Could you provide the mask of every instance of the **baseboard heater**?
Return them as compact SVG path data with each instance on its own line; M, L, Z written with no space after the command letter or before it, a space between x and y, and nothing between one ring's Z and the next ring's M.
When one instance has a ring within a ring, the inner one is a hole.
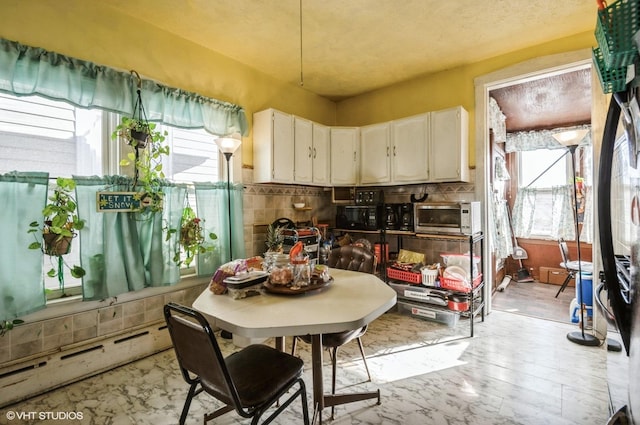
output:
M0 408L2 408L54 389L109 370L167 349L171 347L171 342L165 323L161 321L142 328L99 339L94 339L89 343L62 350L52 354L51 353L0 369Z

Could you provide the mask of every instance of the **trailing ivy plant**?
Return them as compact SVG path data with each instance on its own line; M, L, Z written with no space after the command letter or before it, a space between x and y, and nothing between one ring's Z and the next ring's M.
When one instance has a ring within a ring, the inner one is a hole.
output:
M165 144L167 132L156 130L156 124L135 118L122 117L121 121L112 134L112 140L122 139L132 148L125 159L120 160L120 166L128 166L133 165L134 170L133 191L139 191L140 208L153 212L162 211L163 192L161 184L165 177L162 160L164 155L169 155L170 151L169 146Z
M24 322L25 321L19 319L15 319L13 320L0 320L0 337L4 336L7 332L11 330L17 325L23 324Z
M57 261L47 273L49 277L58 277L60 288L64 291L64 266L69 269L73 277L82 278L86 272L80 265L69 266L62 257L70 252L72 239L78 235L78 231L84 228L86 222L80 219L77 213L77 204L73 195L76 185L75 181L69 178L57 177L56 185L43 210L44 224L40 228L40 223L36 221L30 223L28 233L33 233L35 241L28 246L29 249L38 249ZM42 242L36 237L39 232L42 236Z
M183 263L188 267L198 254L210 252L214 251L215 245L208 241L217 241L217 235L211 231L205 238L205 232L202 226L204 220L198 218L192 208L188 206L183 209L181 225L179 232L179 249L174 256L173 261L180 267ZM166 240L170 239L172 235L178 232L178 229L166 229ZM184 261L181 259L183 251L186 255Z

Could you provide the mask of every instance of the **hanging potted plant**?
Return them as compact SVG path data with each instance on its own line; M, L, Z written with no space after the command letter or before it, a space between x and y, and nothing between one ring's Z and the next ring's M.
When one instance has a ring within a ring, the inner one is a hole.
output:
M207 242L207 238L212 241L217 240L217 235L211 232L205 237L202 219L198 218L191 207L188 206L183 209L182 221L179 233L179 242L180 250L176 252L173 260L179 266L184 263L187 267L192 263L196 256L201 253L212 252L215 248L213 244ZM168 229L166 239L169 240L172 234L176 233L177 229ZM185 260L182 260L182 253L186 254Z
M126 143L134 148L145 149L151 136L151 130L149 124L141 120L127 117L122 117L120 124L116 126L112 139L116 139L118 137L122 138Z
M30 223L29 233L33 233L36 240L29 245L29 249L38 249L51 257L55 257L57 262L56 267L52 267L46 274L50 277L58 277L61 289L64 290L64 284L63 267L68 267L73 277L80 278L85 275L85 270L78 265L70 266L65 262L63 256L70 252L72 239L78 235L78 231L84 227L85 222L77 216L77 205L73 195L76 185L73 179L58 177L52 195L48 198L48 202L42 211L44 218L44 224L41 228L38 221ZM43 235L41 243L36 236L39 231Z
M137 73L133 72L138 80L137 96L132 117L122 117L120 124L116 127L111 136L112 140L117 140L121 139L131 147L131 152L127 153L127 158L120 161L121 166L133 166L134 172L132 190L138 192L136 196L140 209L155 212L162 210L162 204L163 194L161 182L165 177L162 159L164 155L169 155L169 147L165 143L167 132L156 130L156 124L148 121L141 97L141 80Z

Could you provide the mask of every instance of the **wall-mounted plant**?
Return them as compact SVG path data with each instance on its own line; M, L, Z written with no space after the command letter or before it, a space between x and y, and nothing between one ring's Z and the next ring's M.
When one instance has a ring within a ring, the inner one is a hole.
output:
M217 235L211 231L206 238L203 226L203 220L197 217L191 206L186 206L183 211L182 219L179 237L180 250L174 256L173 261L179 266L184 264L188 267L199 253L214 252L215 246L208 240L213 241L217 240ZM167 229L166 241L170 239L171 235L176 233L178 229ZM181 258L181 253L185 253L186 257L183 262Z
M43 210L44 224L40 228L40 223L36 221L31 223L28 232L34 234L35 241L29 245L29 249L39 249L44 253L56 259L57 264L52 264L52 268L46 273L50 277L58 277L61 288L64 292L64 267L69 268L72 276L79 279L85 275L85 270L78 265L70 266L65 262L63 256L70 252L72 239L78 235L78 231L84 228L85 222L77 216L77 205L73 195L76 185L74 179L58 177L56 181L56 185ZM38 239L36 233L42 233L42 243Z
M132 118L123 116L120 123L116 127L111 136L112 140L123 139L131 148L131 152L127 153L127 158L120 161L121 166L133 165L134 171L133 185L132 190L140 192L140 206L153 212L162 210L163 191L160 183L165 177L162 160L164 155L169 155L169 147L164 143L168 132L156 130L157 124L148 121L141 98L141 81L138 74L133 71L138 81L137 97Z

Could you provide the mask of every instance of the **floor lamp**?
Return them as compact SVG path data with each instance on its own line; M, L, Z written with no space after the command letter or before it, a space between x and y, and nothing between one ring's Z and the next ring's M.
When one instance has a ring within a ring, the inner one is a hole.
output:
M571 332L567 335L567 339L577 344L587 346L599 346L600 342L598 338L584 331L585 324L584 317L584 312L582 296L584 290L582 278L582 267L581 254L580 235L578 219L578 208L575 163L575 152L579 143L586 135L589 130L572 130L552 135L555 139L568 149L571 155L571 159L573 182L573 192L574 210L575 226L578 260L578 276L580 279L580 287L577 292L581 318L581 332Z
M229 261L233 260L232 226L231 221L232 217L231 210L230 174L230 159L241 144L240 140L233 137L222 137L216 139L215 142L219 150L226 158L227 174L227 188L228 210L228 221L229 253ZM232 339L232 333L224 330L221 333L221 337L228 339Z
M222 137L216 139L215 142L221 153L225 156L227 165L227 192L228 206L229 248L229 261L233 260L232 228L231 221L232 217L231 210L230 176L230 159L241 144L240 140L233 137Z

